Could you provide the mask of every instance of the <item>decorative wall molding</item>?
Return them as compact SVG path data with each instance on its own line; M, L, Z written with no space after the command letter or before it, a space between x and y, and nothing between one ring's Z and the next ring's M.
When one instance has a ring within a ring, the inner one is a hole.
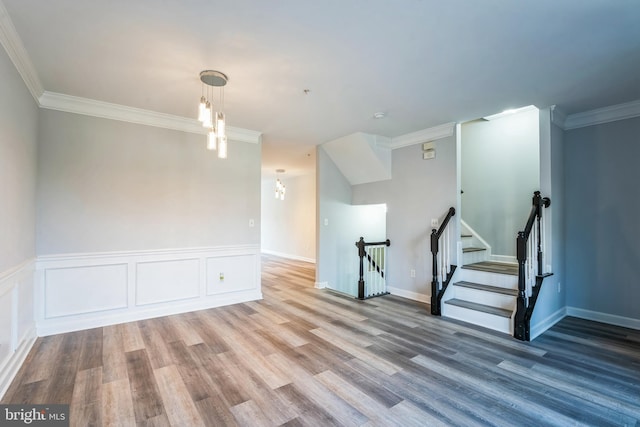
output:
M35 264L34 260L30 259L6 271L0 273L0 400L4 394L15 376L35 341L36 335L34 316L34 276Z
M43 93L44 89L33 64L24 46L2 1L0 0L0 43L4 48L34 99L37 103Z
M456 123L451 122L415 132L395 137L391 139L391 148L395 149L426 142L448 137L453 135Z
M551 122L553 123L562 129L565 129L565 124L567 117L567 116L564 112L559 109L558 109L556 105L554 105L550 107L549 108L551 115Z
M205 135L206 131L197 120L169 114L161 113L143 109L105 102L53 92L45 91L38 99L40 107L60 111L145 125L180 131ZM261 143L261 132L227 126L228 139L237 142Z
M43 336L204 309L253 300L262 299L260 275L260 245L237 245L205 248L185 248L161 250L52 255L39 257L36 264L35 317L38 336Z
M565 120L563 129L568 130L605 123L637 117L640 117L640 100L636 100L631 102L610 106L574 114L568 115Z
M640 319L626 317L605 313L582 309L580 308L567 306L566 309L566 315L594 321L609 324L633 329L640 330Z

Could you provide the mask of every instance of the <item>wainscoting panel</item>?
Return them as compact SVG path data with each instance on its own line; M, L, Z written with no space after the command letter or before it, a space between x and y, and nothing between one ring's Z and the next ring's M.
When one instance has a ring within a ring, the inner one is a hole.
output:
M82 267L58 268L47 269L44 274L45 280L45 317L50 318L122 308L127 307L127 264L116 264L114 265L102 265Z
M256 274L260 274L255 269L257 255L244 255L242 256L229 256L223 257L207 258L206 272L207 276L207 294L210 295L252 289L252 284L256 282Z
M35 298L36 302L35 316L38 335L43 336L168 315L254 300L262 298L260 283L260 245L236 245L231 246L204 248L185 248L149 251L97 253L45 256L38 256Z
M34 315L34 275L35 265L34 260L28 260L6 272L0 272L0 398L3 396L34 343L36 337Z
M144 305L199 297L199 259L188 259L186 260L178 260L151 262L145 262L137 263L136 270L136 305Z
M3 290L5 291L0 296L0 360L6 360L12 352L12 334L13 330L12 326L13 310L13 288Z

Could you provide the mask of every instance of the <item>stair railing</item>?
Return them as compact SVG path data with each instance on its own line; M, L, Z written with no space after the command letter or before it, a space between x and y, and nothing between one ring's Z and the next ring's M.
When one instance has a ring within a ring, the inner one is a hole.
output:
M355 244L358 249L359 263L358 299L363 300L365 299L388 294L386 290L385 268L386 260L386 247L390 246L390 239L383 242L365 242L362 236ZM366 272L365 271L365 258L368 262ZM366 247L370 247L367 253ZM365 273L367 278L365 283Z
M550 198L541 196L541 192L535 191L532 200L532 207L524 229L518 233L516 241L518 266L518 293L516 305L516 313L514 317L514 338L524 341L530 341L530 322L544 278L553 274L543 272L543 250L545 246L544 237L544 228L543 207L548 208L551 203Z
M451 207L448 211L438 230L432 228L431 237L432 269L431 296L431 315L441 315L441 301L457 266L451 264L451 256L452 250L450 240L450 232L449 221L455 214L455 208Z

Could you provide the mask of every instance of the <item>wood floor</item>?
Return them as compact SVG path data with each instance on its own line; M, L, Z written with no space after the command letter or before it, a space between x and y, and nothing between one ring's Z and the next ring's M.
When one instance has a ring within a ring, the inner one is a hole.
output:
M640 331L618 328L568 317L532 343L523 343L503 335L432 316L425 305L389 295L361 302L326 290L315 290L313 265L270 257L263 257L263 301L40 338L1 403L71 403L71 425L208 426L230 425L253 426L330 426L425 426L455 425L459 426L640 425Z

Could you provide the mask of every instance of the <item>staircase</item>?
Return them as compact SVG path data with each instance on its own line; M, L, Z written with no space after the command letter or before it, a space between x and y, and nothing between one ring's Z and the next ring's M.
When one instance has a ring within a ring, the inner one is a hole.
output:
M516 306L516 302L518 283L518 264L485 261L464 265L456 275L457 282L451 284L443 302L442 311L443 316L460 320L509 334L513 334L513 317Z

